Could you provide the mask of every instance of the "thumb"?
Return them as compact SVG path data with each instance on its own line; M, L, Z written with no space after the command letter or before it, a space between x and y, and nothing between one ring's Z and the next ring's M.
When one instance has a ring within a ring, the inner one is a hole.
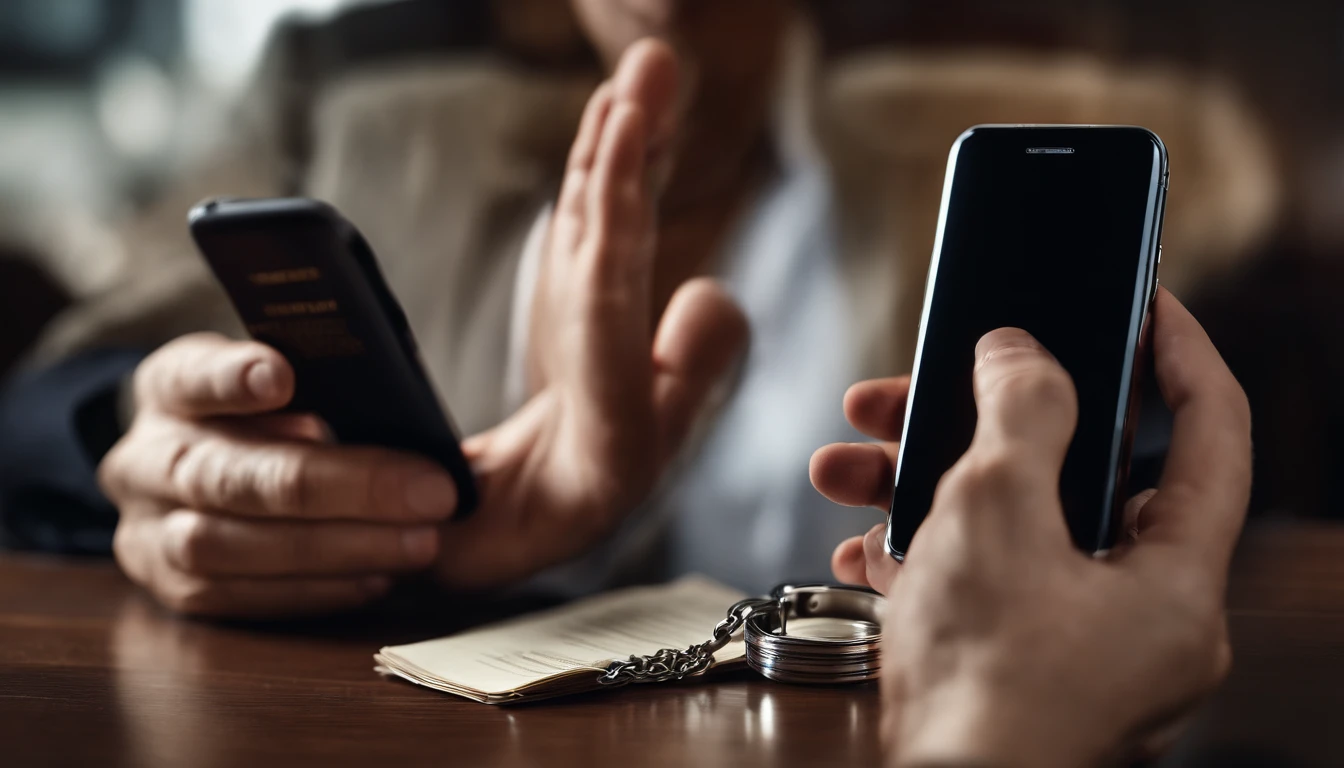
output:
M190 418L264 413L284 407L292 398L295 384L293 371L284 357L274 349L255 341L234 341L217 334L197 333L176 338L153 353L137 368L134 381L137 405Z
M1071 377L1042 345L1025 331L1014 328L1001 328L984 335L977 345L973 384L977 413L977 424L971 452L982 450L1013 458L1021 464L1036 464L1053 475L1058 476L1075 429L1077 418L1077 396Z
M665 459L677 451L713 387L723 377L745 348L749 334L748 320L736 303L718 283L707 278L697 278L684 283L672 297L658 327L653 346L654 381L653 388L654 408L659 427L660 453Z

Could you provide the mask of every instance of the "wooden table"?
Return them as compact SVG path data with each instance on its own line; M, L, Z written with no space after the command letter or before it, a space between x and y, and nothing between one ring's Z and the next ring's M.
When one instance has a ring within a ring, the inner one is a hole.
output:
M602 765L643 766L876 765L879 761L879 704L876 687L808 688L768 684L744 674L719 681L645 688L512 708L487 707L377 677L371 670L371 653L382 644L436 636L461 625L436 602L398 602L352 619L274 627L215 625L175 619L154 608L107 563L0 554L0 765L268 766L273 765ZM1231 628L1238 659L1232 677L1167 763L1173 764L1344 765L1344 527L1296 526L1257 527L1246 537L1231 595ZM1260 755L1269 762L1209 762L1218 749L1245 759Z

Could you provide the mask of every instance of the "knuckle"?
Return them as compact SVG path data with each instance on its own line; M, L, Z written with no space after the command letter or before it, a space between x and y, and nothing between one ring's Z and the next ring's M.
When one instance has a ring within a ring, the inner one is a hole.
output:
M169 514L163 521L165 550L169 561L182 572L189 574L198 574L209 570L215 558L218 541L218 535L215 524L207 515L191 510L180 510Z
M1017 473L1009 457L995 454L988 455L972 452L963 457L947 474L939 484L939 490L973 505L977 505L1002 499L1012 493L1018 482Z
M120 500L125 494L127 487L128 466L126 442L131 438L129 433L111 447L96 469L96 480L104 495L115 502Z
M201 455L205 449L200 443L181 440L170 448L166 465L163 469L167 486L175 490L178 498L191 502L197 501L204 495L205 485L201 477Z
M173 465L184 451L187 443L183 431L168 428L142 415L138 417L127 432L116 442L99 463L96 469L96 480L103 493L119 507L143 493L137 489L146 484L157 487L163 486L160 477L167 481L167 487L177 489L173 483Z
M932 509L941 510L955 509L963 505L967 480L959 463L942 476L935 487L932 505Z
M1000 391L1009 398L1028 402L1055 405L1072 405L1076 397L1075 389L1072 381L1064 370L1056 365L1023 367L1003 376L999 383Z
M292 457L275 456L264 462L257 475L256 484L262 496L269 499L278 510L295 511L306 509L310 501L309 484L312 462L300 454Z
M185 500L201 506L226 508L232 505L246 489L245 466L230 460L220 449L220 445L216 440L209 439L195 442L183 442L173 454L170 471L174 486L183 490Z

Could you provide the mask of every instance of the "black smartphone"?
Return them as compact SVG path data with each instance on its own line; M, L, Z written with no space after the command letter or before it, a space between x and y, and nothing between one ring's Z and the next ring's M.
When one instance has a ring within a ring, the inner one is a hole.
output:
M1092 552L1111 548L1117 534L1146 345L1143 337L1156 288L1168 171L1167 151L1159 137L1144 128L1116 126L978 126L965 132L952 147L927 287L885 542L890 555L902 561L916 530L930 509L938 482L970 446L976 422L972 385L975 346L982 335L999 327L1020 327L1035 336L1072 376L1078 395L1079 418L1061 475L1060 494L1072 539L1079 548Z
M193 238L253 338L275 348L289 361L295 373L295 394L290 410L314 413L325 421L339 442L399 449L423 455L439 463L454 479L458 492L457 518L475 509L478 500L475 479L460 448L457 433L425 373L407 318L384 281L371 249L356 228L328 204L304 198L216 199L195 206L188 218Z

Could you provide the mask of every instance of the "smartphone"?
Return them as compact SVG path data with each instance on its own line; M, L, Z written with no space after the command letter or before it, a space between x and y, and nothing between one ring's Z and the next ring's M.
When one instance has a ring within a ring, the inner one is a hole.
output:
M951 150L922 315L886 537L887 552L900 561L931 506L937 484L970 445L977 420L972 385L975 346L983 334L1000 327L1021 327L1041 342L1071 375L1078 394L1079 413L1076 431L1065 460L1059 490L1070 534L1077 547L1093 552L1111 548L1118 532L1146 345L1147 320L1156 289L1168 171L1167 149L1157 135L1143 128L1119 126L978 126L962 134Z
M194 240L252 337L280 351L295 372L295 395L289 410L313 413L325 420L338 442L391 448L420 454L440 464L454 478L458 493L457 518L471 513L478 503L477 487L453 426L424 370L407 318L385 283L372 251L356 228L328 204L304 198L216 199L199 204L189 214L189 227Z

